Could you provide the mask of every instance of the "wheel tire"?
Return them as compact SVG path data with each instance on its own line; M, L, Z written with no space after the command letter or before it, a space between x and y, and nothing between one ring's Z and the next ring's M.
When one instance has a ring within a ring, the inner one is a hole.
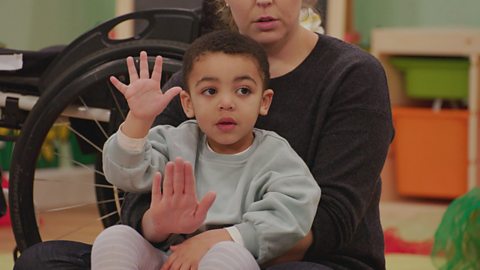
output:
M108 78L112 75L121 77L128 75L124 58L131 55L138 55L139 50L145 50L151 55L162 55L171 58L173 64L164 73L171 74L179 69L186 45L176 42L154 41L150 40L146 42L121 44L117 47L99 52L87 58L62 74L42 94L25 121L20 135L14 147L10 172L9 198L12 226L18 248L21 252L28 247L42 241L42 238L36 218L34 200L34 189L36 165L42 145L46 138L48 132L68 105L83 105L88 100L88 109L97 108L107 109L110 113L110 117L118 115L120 111L126 112L125 101L117 102L123 98L116 90L112 91ZM101 159L97 158L95 178L94 182L97 184L96 193L98 202L110 200L115 203L102 204L98 205L100 216L107 216L102 222L104 226L110 226L118 222L121 191L98 188L98 185L109 185L101 172ZM116 130L120 121L100 124L98 130L87 130L97 136L99 132L110 134ZM97 149L101 149L106 137L95 142ZM149 62L153 63L154 58L149 56ZM98 93L102 102L98 102ZM113 60L106 61L106 56ZM110 94L110 99L104 98ZM101 131L100 126L107 131ZM96 156L101 158L101 152ZM118 212L112 215L110 211ZM75 119L70 118L70 123ZM82 102L77 102L81 98Z

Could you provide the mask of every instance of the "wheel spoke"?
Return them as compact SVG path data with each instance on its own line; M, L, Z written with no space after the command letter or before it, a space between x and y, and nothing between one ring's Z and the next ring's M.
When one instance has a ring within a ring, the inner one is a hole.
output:
M126 117L122 109L121 108L120 103L117 97L114 92L118 91L116 90L114 90L110 82L107 81L107 86L112 97L114 102L115 102L115 106L120 115L123 121Z
M107 218L112 215L117 214L114 212L104 216L103 216L89 222L86 222L78 226L77 226L73 229L56 237L55 239L64 239L71 235L72 235L88 227L98 224L98 221L100 221L104 218Z
M102 149L87 138L79 132L73 128L69 125L68 124L68 129L74 133L79 137L96 149L99 153L101 153L103 152Z
M40 211L40 213L47 213L64 211L73 209L78 208L82 208L88 206L96 205L106 203L110 203L117 202L117 201L116 197L115 199L106 200L102 201L98 201L93 203L83 203L72 205L65 206L61 207L51 208L53 209L48 209ZM119 201L123 201L123 197L118 199Z
M69 156L61 154L57 151L55 151L54 154L55 155L60 158L68 158L69 160L69 161L78 166L86 169L94 173L98 174L102 176L105 176L103 172L103 171L98 170L88 165L78 161L74 159Z
M106 185L94 183L92 182L78 181L73 182L69 180L48 179L42 178L37 178L36 176L35 181L36 181L40 183L59 183L81 185L86 185L94 187L103 188L105 188L115 190L115 187L111 185Z
M107 133L96 118L92 118L94 119L90 119L94 121L99 129L102 133L106 139L110 136ZM79 101L80 100L84 107L87 111L89 110L89 106L87 105L82 97L79 97Z

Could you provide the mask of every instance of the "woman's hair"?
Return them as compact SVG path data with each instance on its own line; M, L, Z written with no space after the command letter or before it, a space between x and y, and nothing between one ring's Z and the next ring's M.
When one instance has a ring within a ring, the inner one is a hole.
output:
M228 28L224 23L218 11L219 6L216 0L204 0L202 6L202 16L200 24L201 24L201 35L217 30L226 29Z
M225 0L205 0L206 3L207 1L209 6L213 7L214 12L221 23L223 23L222 27L226 26L227 27L232 30L237 31L238 31L237 25L236 25L231 13L230 8L226 5ZM303 0L302 7L306 8L310 8L316 12L318 12L318 11L316 7L318 0Z
M216 14L219 19L224 25L225 26L234 31L238 31L238 29L233 18L230 10L228 6L226 6L225 0L206 0L207 2L211 2L215 10Z
M201 56L211 53L223 53L229 55L239 55L247 57L254 61L256 65L261 78L264 90L268 88L269 78L270 76L268 58L263 48L257 42L252 39L237 32L226 30L220 30L218 31L210 32L196 39L190 46L185 53L183 59L183 77L187 92L188 90L188 79L195 63Z

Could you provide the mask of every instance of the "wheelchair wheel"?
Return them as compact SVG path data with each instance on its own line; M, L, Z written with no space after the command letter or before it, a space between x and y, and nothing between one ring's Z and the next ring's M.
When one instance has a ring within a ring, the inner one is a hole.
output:
M10 172L9 199L13 231L15 236L17 247L20 251L41 241L60 239L85 241L85 235L95 236L105 226L116 224L119 219L123 193L108 183L103 176L101 161L102 147L108 136L115 132L129 109L123 97L110 83L108 77L114 75L125 81L128 74L125 62L125 57L138 55L140 50L146 50L149 55L150 68L153 68L154 55L162 55L164 59L162 83L181 67L181 60L187 44L160 40L140 40L104 50L87 57L74 65L82 68L66 70L67 74L59 74L58 79L52 82L53 87L46 89L28 115L14 148ZM70 164L69 170L39 168L46 155L53 160ZM84 157L61 150L74 139L77 143L81 153L88 153L93 160L85 162ZM91 213L92 206L97 208L99 213L88 220L79 214L86 212ZM75 227L61 226L66 218L74 219ZM94 198L85 198L84 194L95 194ZM57 132L57 140L52 139L52 132Z

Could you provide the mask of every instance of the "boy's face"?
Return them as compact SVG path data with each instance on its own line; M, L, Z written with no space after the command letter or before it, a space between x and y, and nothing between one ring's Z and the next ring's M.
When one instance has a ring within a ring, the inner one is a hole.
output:
M187 83L189 88L189 93L183 91L180 96L184 111L188 117L195 117L202 131L206 134L209 145L217 153L229 154L241 152L246 149L252 144L253 138L252 130L259 115L267 115L274 91L269 89L264 91L263 81L256 63L251 57L240 55L231 55L220 53L208 53L201 56L195 61Z

